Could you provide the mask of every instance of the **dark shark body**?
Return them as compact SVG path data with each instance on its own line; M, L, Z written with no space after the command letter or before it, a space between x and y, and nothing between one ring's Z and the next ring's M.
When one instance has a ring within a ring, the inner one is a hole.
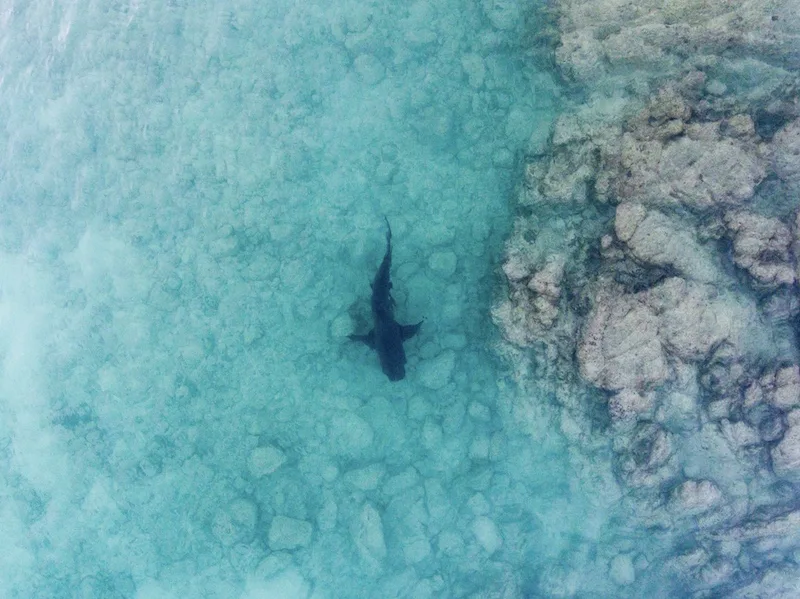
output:
M390 276L392 252L391 247L391 229L387 218L387 247L384 257L372 283L371 309L374 321L374 328L366 335L349 335L350 339L364 342L370 347L377 351L383 372L393 381L404 379L406 358L403 342L414 336L420 329L422 322L412 325L401 325L394 318L394 301L391 295L392 284Z

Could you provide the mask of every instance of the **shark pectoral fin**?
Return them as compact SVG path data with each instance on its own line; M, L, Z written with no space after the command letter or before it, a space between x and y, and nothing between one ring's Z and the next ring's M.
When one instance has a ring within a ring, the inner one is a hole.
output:
M348 336L350 340L363 342L372 349L375 349L374 330L371 330L368 334L364 335L360 335L352 334Z
M418 323L413 325L400 325L401 334L403 341L407 340L411 338L418 333L423 322L422 320Z

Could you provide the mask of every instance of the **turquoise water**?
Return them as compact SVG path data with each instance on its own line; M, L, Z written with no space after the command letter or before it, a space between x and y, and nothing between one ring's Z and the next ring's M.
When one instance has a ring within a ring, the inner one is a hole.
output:
M277 1L262 3L74 2L57 6L37 1L4 3L0 17L0 111L4 123L0 161L0 449L0 597L310 597L465 597L614 596L606 566L619 551L631 551L639 534L620 516L608 461L594 464L565 441L549 397L517 392L490 347L496 334L488 316L502 244L510 225L509 200L525 154L540 150L559 107L559 88L526 46L540 24L531 8L511 2L398 3ZM421 333L407 344L407 378L396 384L385 379L375 355L345 336L369 326L369 285L384 251L384 214L394 227L394 294L400 322L425 321Z

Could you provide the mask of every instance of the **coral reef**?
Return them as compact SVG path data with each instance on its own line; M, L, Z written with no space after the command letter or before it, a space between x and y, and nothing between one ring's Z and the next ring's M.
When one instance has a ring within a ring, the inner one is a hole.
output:
M659 526L666 538L677 535L684 539L679 556L665 559L662 572L673 572L686 584L679 592L701 596L785 596L791 577L800 577L796 557L800 542L800 352L798 346L800 258L800 30L791 25L798 5L791 0L753 0L734 5L701 0L678 3L564 0L556 2L560 42L555 53L556 65L575 96L552 127L549 149L528 157L517 198L519 210L503 264L504 284L492 314L503 335L499 352L511 359L521 387L549 385L562 413L561 431L591 454L609 439L618 482L632 512ZM658 555L645 556L630 577L621 554L611 560L611 577L620 587L638 584L641 569L657 568Z
M711 0L688 0L666 3L650 0L632 4L623 0L609 0L598 2L564 0L558 3L560 19L561 43L557 53L558 64L566 77L594 86L611 81L653 78L678 71L688 62L723 56L756 56L766 61L780 60L793 70L800 67L800 41L795 19L797 4L791 0L749 0L735 4L715 2Z

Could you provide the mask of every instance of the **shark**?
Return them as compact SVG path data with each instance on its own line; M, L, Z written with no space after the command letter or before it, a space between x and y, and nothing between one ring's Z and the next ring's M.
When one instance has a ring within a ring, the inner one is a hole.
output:
M392 233L388 219L384 217L387 226L385 254L372 283L371 308L374 324L368 334L349 334L349 340L362 342L377 352L383 372L392 381L399 381L405 377L406 355L402 344L418 333L423 322L411 325L401 325L395 319L394 312L395 302L391 294L392 285L390 276L392 257Z

